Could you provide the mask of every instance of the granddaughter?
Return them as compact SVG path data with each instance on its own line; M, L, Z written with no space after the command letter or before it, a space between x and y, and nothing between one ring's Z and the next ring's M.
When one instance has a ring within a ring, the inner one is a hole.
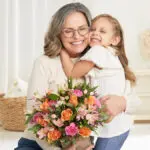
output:
M107 14L99 15L93 19L92 24L90 29L89 40L89 44L91 48L89 50L84 56L82 56L78 62L74 64L70 58L66 51L62 50L61 53L61 57L64 70L67 76L71 76L74 78L79 78L85 76L88 81L94 86L98 86L97 91L100 95L99 94L99 98L106 95L111 94L117 95L124 96L126 81L127 79L131 85L134 85L136 81L136 78L133 72L129 69L128 64L128 60L125 53L123 31L118 20L111 16ZM131 115L127 114L126 112L122 112L116 116L110 118L109 123L105 124L105 127L99 130L98 138L96 142L95 150L120 150L129 133L129 130L131 126L133 121Z

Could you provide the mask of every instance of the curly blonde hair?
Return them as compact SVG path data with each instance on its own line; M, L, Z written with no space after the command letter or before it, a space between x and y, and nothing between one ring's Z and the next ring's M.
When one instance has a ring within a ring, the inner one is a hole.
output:
M91 24L91 18L92 20L91 14L87 7L84 5L80 3L69 3L60 8L53 16L51 22L50 22L48 30L45 37L44 45L44 49L45 55L46 55L52 58L58 56L60 53L61 47L62 49L62 44L60 39L59 36L61 32L62 28L63 25L65 20L68 15L74 12L79 12L83 13L86 18L89 27Z
M114 36L118 36L120 37L120 41L119 42L116 46L111 46L113 47L117 50L117 54L120 61L124 69L125 74L125 78L130 81L131 85L135 85L136 81L136 77L135 75L130 69L128 65L128 60L125 52L124 41L123 31L121 26L118 20L110 15L108 14L102 14L97 16L92 20L92 24L93 23L99 19L101 18L105 18L109 20L108 21L113 25Z

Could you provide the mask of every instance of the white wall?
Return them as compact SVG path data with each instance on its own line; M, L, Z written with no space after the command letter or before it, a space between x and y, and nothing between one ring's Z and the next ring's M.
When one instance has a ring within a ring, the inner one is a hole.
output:
M43 53L43 44L44 34L47 28L49 20L55 11L61 6L69 2L71 2L74 0L0 0L0 63L0 90L5 91L14 78L19 77L27 82L31 70L34 59L38 56ZM80 2L84 3L91 11L94 16L100 13L109 13L117 18L121 23L123 27L125 34L125 38L126 50L129 60L130 64L134 70L139 69L146 68L150 63L142 59L140 55L138 39L139 39L139 34L144 30L150 28L149 10L150 2L149 0L144 0L140 1L134 0L80 0Z

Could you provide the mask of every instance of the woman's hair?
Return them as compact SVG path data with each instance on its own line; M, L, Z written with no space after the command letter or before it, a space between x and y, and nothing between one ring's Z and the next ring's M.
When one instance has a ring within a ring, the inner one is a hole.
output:
M61 32L62 28L63 25L65 20L68 15L74 12L79 12L83 13L87 21L89 27L91 24L91 18L92 20L91 14L88 8L84 5L80 3L69 3L60 8L53 16L47 32L45 38L44 45L44 49L45 55L49 56L50 57L55 57L59 55L60 53L61 47L62 49L62 44L60 39L59 36Z
M115 46L111 45L113 47L117 50L116 54L117 54L122 65L124 69L125 73L125 78L131 82L131 85L135 85L136 81L136 77L135 75L130 69L128 65L128 60L125 52L124 41L123 31L121 26L117 19L108 14L102 14L97 16L92 20L92 24L93 23L99 19L101 18L105 18L109 20L108 21L112 24L114 33L114 36L118 36L120 39L119 43L116 45Z

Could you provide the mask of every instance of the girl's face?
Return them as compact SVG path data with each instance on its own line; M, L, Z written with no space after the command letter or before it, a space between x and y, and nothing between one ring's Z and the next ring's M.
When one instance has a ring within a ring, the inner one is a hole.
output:
M101 17L103 18L99 18L99 19L92 23L89 39L89 44L91 47L97 45L105 46L106 47L112 45L113 45L113 43L115 39L114 35L113 26L109 21L107 18Z
M87 21L85 17L82 13L78 12L74 12L69 15L68 16L65 20L62 31L60 35L60 39L65 49L69 54L72 57L76 57L78 56L84 51L88 44L88 36L89 30Z

